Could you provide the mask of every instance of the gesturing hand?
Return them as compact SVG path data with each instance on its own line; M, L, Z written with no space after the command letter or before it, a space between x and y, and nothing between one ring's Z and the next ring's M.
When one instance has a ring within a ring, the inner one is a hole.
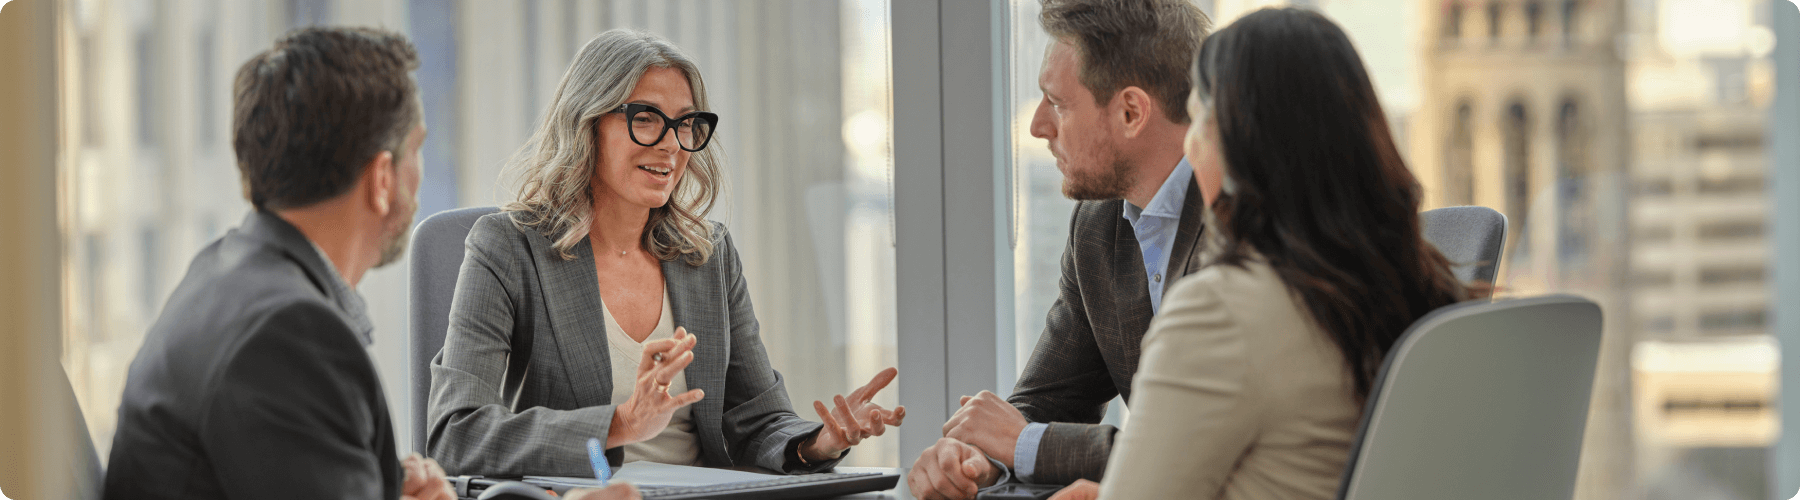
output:
M972 397L964 395L960 401L961 406L943 427L944 436L975 446L1008 467L1014 467L1014 453L1018 437L1027 422L1018 409L991 392L985 390Z
M648 440L662 431L668 424L675 410L701 400L705 394L699 389L690 390L680 395L669 395L669 385L675 376L688 366L695 358L691 351L697 339L678 326L672 338L647 343L640 362L632 395L615 409L608 432L606 447L616 447Z
M870 402L874 395L887 386L897 375L897 369L890 367L878 373L867 385L853 391L847 399L842 395L834 397L835 408L829 409L823 402L815 401L814 408L821 418L824 426L820 432L801 445L800 452L809 463L837 458L848 448L857 444L866 437L884 435L886 426L900 426L905 416L905 406L898 406L890 411Z
M979 488L990 486L998 480L999 472L981 451L974 447L951 438L941 438L925 450L911 468L907 477L907 485L913 496L921 500L953 500L974 498Z

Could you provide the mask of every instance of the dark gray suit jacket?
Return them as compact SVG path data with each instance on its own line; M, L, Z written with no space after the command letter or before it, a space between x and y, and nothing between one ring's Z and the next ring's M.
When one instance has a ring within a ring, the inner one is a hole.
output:
M389 415L374 364L364 349L372 329L360 297L337 277L315 247L293 226L272 214L255 212L243 224L207 246L195 258L151 329L131 366L121 402L104 492L106 499L397 499L403 479Z
M1141 342L1153 315L1141 252L1132 225L1122 217L1123 200L1079 202L1072 217L1071 232L1063 257L1060 295L1049 311L1046 326L1009 399L1029 421L1049 424L1040 442L1032 478L1035 483L1066 484L1082 478L1100 481L1118 428L1101 424L1107 403L1117 395L1130 403L1132 381L1138 366ZM1163 282L1164 287L1199 269L1198 241L1203 228L1203 198L1190 178Z
M592 471L584 444L589 437L605 439L615 407L611 402L612 376L595 267L588 239L573 248L574 260L559 259L544 235L515 226L508 211L479 218L466 241L466 254L453 298L445 346L433 361L428 442L430 452L451 474L588 476ZM797 417L791 408L781 377L768 362L734 245L723 226L714 224L714 253L704 265L692 266L679 259L662 264L675 325L698 337L694 361L684 371L688 388L704 390L704 399L693 405L692 416L704 466L752 465L790 473L824 470L836 464L835 460L801 468L794 456L796 445L823 426ZM508 388L505 375L515 350L529 336L531 346L522 384ZM622 450L614 446L608 453L617 464Z

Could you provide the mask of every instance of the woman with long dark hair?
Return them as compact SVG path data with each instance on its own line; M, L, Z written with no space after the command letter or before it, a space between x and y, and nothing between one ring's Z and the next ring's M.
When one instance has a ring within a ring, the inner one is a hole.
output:
M1131 422L1122 433L1101 485L1073 485L1063 496L1094 493L1111 498L1329 498L1334 495L1372 380L1395 340L1417 317L1465 298L1469 292L1452 275L1449 262L1420 235L1421 187L1400 157L1363 64L1344 31L1317 12L1288 8L1254 12L1205 39L1196 62L1187 153L1210 208L1206 259L1208 267L1174 285L1145 339Z

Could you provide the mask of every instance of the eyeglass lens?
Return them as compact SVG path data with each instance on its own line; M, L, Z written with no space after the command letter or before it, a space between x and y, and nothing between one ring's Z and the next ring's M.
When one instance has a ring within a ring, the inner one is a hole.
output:
M708 143L713 129L712 121L700 113L691 113L681 118L673 125L668 125L669 118L658 109L648 106L637 105L626 107L631 128L631 134L634 142L648 147L660 142L671 128L675 130L677 141L682 149L690 151L698 151Z

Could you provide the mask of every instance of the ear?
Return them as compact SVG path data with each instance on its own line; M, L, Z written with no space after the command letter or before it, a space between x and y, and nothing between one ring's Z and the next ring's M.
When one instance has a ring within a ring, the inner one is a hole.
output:
M399 189L397 174L393 160L392 152L383 150L367 163L363 174L367 200L371 209L379 216L386 217L393 208L390 204L395 190Z
M1141 88L1134 86L1128 86L1120 91L1115 98L1118 108L1115 113L1121 121L1122 131L1126 138L1135 138L1147 128L1151 117L1157 113L1156 105L1153 99Z

